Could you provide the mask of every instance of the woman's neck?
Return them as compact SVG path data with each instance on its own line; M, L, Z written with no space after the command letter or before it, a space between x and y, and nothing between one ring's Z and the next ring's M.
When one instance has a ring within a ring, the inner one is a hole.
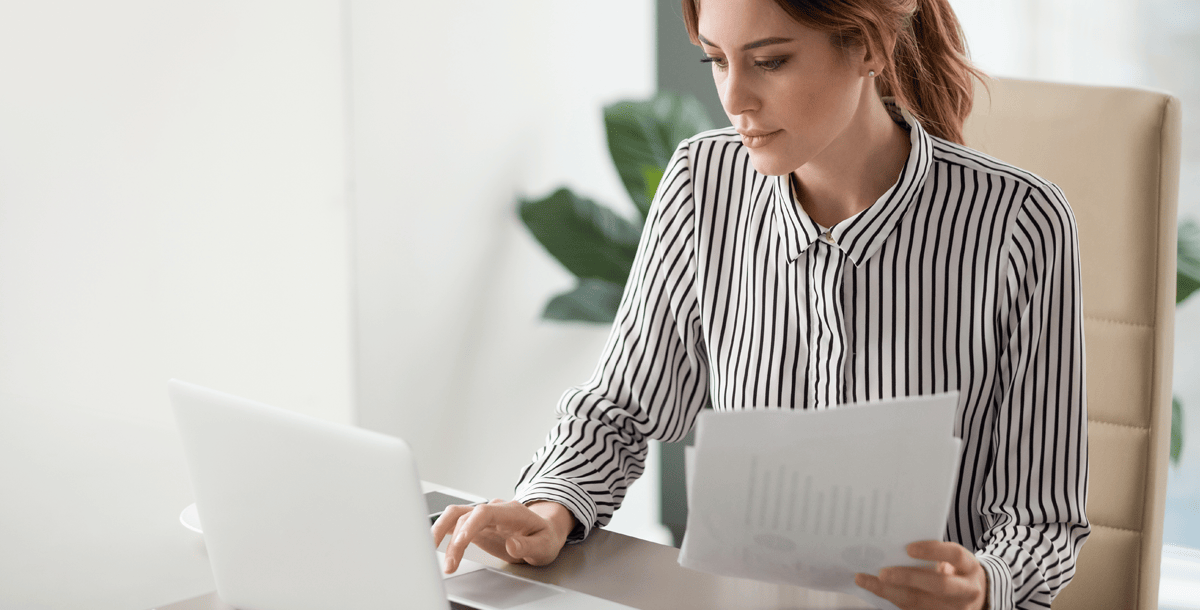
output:
M816 157L794 172L799 202L809 217L822 226L829 227L858 213L870 206L896 182L905 164L911 148L909 132L893 121L874 89L873 82L868 81L856 115L847 130Z

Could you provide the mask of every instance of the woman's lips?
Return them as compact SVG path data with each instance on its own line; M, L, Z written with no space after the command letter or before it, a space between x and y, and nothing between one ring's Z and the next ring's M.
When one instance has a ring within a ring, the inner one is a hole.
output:
M748 148L758 148L766 145L783 131L777 130L772 132L738 132L741 136L744 145Z

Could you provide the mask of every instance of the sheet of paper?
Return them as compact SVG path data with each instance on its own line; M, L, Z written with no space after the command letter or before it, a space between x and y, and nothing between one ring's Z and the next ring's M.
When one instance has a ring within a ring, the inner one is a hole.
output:
M718 574L854 594L882 608L895 607L853 584L855 572L874 573L886 566L923 564L906 556L905 545L918 540L942 539L956 476L961 441L952 435L957 393L842 406L826 411L759 410L702 414L699 418L693 468L688 487L689 518L679 560L685 567Z

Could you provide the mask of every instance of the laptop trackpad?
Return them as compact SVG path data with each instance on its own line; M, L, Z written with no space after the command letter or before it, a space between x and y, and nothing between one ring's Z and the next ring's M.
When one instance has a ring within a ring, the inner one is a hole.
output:
M503 610L526 604L560 594L559 590L488 569L484 569L448 578L444 582L448 596L455 597L485 606Z

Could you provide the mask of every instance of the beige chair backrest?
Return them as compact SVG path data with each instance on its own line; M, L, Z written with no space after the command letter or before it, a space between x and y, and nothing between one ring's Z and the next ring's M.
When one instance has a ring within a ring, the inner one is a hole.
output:
M977 86L974 110L965 128L966 145L1034 173L1061 186L1074 212L1079 229L1084 303L1090 460L1088 515L1094 528L1079 557L1075 578L1054 602L1054 610L1157 609L1169 437L1176 266L1176 217L1180 154L1181 113L1179 100L1164 93L1142 90L1001 79L989 82L991 92Z

